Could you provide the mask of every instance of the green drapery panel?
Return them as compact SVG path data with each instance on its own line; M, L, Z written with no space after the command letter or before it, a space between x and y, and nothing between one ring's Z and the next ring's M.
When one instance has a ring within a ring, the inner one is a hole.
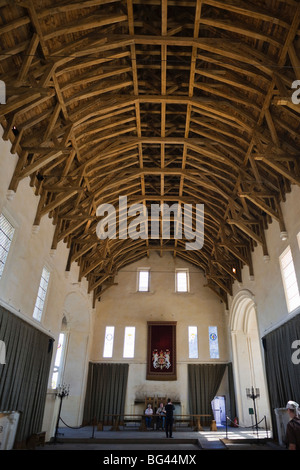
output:
M278 328L268 334L262 338L265 356L266 373L271 411L271 418L273 426L274 436L277 437L277 430L274 409L281 408L286 406L287 401L292 400L300 403L300 372L299 353L297 354L297 348L299 350L299 346L294 350L293 343L300 340L300 315L298 315ZM293 361L293 352L295 356Z
M20 447L24 446L27 438L33 433L42 431L42 425L52 353L53 339L16 316L0 305L0 340L5 342L6 356L6 364L0 364L0 411L16 411L20 412L20 417L15 440L15 447Z
M89 363L89 368L86 394L84 412L83 423L89 423L94 419L98 422L103 422L105 414L123 414L124 412L125 400L127 388L129 365L113 363L109 364L105 363Z
M228 372L228 379L229 399L229 409L230 410L226 411L228 417L233 421L234 419L237 415L236 405L235 392L232 363L231 362L227 364Z
M188 364L189 402L190 414L208 414L212 415L212 411L211 402L216 395L225 372L227 365L225 364Z

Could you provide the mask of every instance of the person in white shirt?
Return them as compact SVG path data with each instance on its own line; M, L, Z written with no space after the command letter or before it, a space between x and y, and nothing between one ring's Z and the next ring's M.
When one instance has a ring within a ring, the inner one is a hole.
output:
M150 403L149 405L148 403L148 405L145 411L146 419L146 425L147 429L149 429L151 425L152 416L153 414L153 410Z
M157 425L157 429L164 429L165 426L164 425L166 412L165 411L164 404L162 403L160 403L160 405L156 412L158 416Z

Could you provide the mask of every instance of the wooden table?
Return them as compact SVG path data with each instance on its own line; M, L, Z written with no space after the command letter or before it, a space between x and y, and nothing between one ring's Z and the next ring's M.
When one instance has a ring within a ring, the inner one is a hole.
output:
M174 415L174 431L176 428L176 422L189 422L189 426L193 428L193 426L195 431L203 431L203 429L201 423L201 419L202 417L206 417L211 418L211 414L188 414L184 415ZM195 425L193 424L196 423Z

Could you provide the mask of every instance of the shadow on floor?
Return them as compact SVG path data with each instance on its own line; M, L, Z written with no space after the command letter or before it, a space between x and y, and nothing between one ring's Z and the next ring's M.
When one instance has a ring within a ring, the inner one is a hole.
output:
M60 428L57 437L57 442L50 441L42 447L37 447L36 450L71 450L126 451L145 451L158 452L162 451L189 452L224 450L286 450L278 445L277 445L266 431L261 431L257 434L252 432L230 428L231 429L220 428L216 431L212 431L205 429L200 432L188 429L175 431L172 439L166 437L164 432L155 430L142 432L135 428L117 431L111 431L109 427L103 429L103 431L98 431L92 427L78 428L80 429L64 428Z

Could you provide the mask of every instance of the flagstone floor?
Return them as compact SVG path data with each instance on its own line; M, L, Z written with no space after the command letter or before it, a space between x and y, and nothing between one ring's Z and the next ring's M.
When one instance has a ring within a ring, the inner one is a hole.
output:
M191 450L195 451L204 450L286 450L271 440L272 436L264 430L255 431L236 428L220 428L216 431L204 430L200 432L186 430L182 431L174 431L172 439L167 439L164 432L156 430L141 432L133 428L119 431L111 431L109 426L102 431L98 431L92 427L86 427L78 429L66 428L59 428L56 443L52 442L46 443L45 447L37 447L36 450L145 450L164 450L187 451Z

